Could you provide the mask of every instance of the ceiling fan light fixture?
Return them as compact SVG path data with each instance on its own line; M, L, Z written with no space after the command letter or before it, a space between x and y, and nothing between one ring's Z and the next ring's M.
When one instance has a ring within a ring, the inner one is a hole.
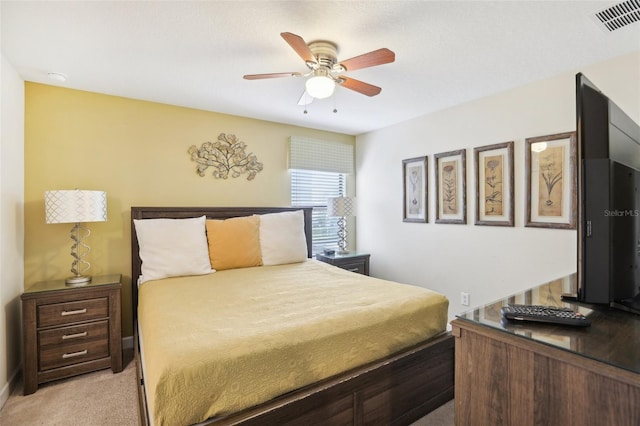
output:
M305 84L306 90L308 94L314 98L321 99L327 98L331 96L334 92L335 86L335 82L329 77L325 75L314 75L307 80Z

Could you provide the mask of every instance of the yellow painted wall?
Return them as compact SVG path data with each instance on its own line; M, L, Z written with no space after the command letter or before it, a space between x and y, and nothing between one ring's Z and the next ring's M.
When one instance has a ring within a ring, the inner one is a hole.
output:
M310 137L353 144L356 139L352 136L222 114L26 82L25 90L25 289L37 281L63 278L70 275L70 224L45 225L43 193L47 190L80 188L106 191L108 200L108 222L87 224L93 234L89 237L91 270L92 275L119 273L123 274L123 336L131 335L130 206L290 206L290 183L286 160L288 138L293 135ZM192 145L200 146L204 141L214 141L220 133L233 133L248 144L247 152L253 152L265 167L252 182L244 177L224 180L214 179L209 172L204 178L197 175L187 150Z

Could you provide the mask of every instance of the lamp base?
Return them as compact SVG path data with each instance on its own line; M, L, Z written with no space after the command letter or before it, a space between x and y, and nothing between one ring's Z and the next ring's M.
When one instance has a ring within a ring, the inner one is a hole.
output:
M84 241L91 234L90 230L81 223L75 223L70 232L70 237L74 243L72 244L71 251L71 255L74 259L71 267L71 271L74 275L66 279L65 282L67 286L81 286L85 285L91 281L91 276L82 274L90 269L90 263L83 258L90 252L90 248Z
M337 253L337 254L342 255L349 254L350 252L349 250L343 249L342 250L338 250Z
M92 281L91 280L91 276L85 276L80 275L76 276L70 277L65 280L65 284L68 286L82 286L87 284Z

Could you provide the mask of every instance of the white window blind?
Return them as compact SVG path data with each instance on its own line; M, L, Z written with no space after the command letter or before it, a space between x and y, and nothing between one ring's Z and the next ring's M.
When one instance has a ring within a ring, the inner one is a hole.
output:
M354 152L353 145L338 142L318 140L309 138L297 137L291 136L289 142L289 169L308 170L347 174L354 173Z
M340 173L292 169L291 174L291 206L313 206L312 219L312 251L314 255L326 248L337 248L338 242L338 233L337 218L327 217L327 198L345 196L345 174Z

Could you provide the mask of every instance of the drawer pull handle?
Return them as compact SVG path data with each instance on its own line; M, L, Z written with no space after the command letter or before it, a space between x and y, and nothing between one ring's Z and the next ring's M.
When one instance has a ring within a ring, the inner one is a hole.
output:
M351 269L346 269L350 272L358 272L359 270L359 268L349 268Z
M63 316L74 315L83 314L87 312L87 309L85 308L76 310L68 311L62 311L61 314Z
M82 337L86 337L88 333L86 331L84 332L73 334L63 335L62 338L64 340L78 338Z
M86 349L81 351L70 353L64 353L62 356L63 359L66 359L74 357L86 355L88 352Z

